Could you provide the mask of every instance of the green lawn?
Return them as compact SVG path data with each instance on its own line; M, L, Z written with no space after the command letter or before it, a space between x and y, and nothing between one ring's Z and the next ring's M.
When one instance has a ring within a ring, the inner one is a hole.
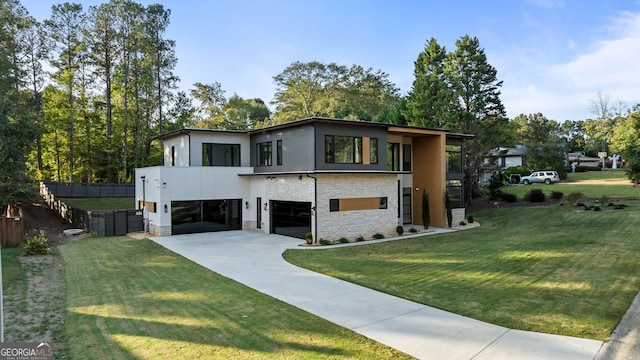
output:
M624 170L609 170L607 171L597 171L577 173L569 173L566 180L563 180L556 184L548 185L541 184L527 185L515 185L503 187L499 189L505 193L515 194L521 200L525 193L534 188L541 189L549 196L553 190L561 192L566 196L573 192L582 192L586 197L597 199L603 196L619 199L636 199L640 198L640 188L634 187L627 178Z
M526 208L499 209L475 213L473 217L481 223L481 227L458 232L362 246L306 250L286 250L284 258L293 264L411 300L506 327L605 340L613 330L640 288L640 205L631 205L624 210L588 211L577 212L568 207L554 206Z
M100 211L123 210L135 210L135 198L61 198L60 200L69 206L90 211Z
M67 294L67 316L64 333L68 343L69 358L74 359L261 359L265 358L288 359L351 359L410 358L404 354L218 275L175 254L148 240L135 240L125 237L92 237L61 246L60 251L65 263Z

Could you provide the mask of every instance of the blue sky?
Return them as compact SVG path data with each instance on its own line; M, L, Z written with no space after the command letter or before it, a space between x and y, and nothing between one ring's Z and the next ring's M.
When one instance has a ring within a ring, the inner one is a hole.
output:
M209 83L220 82L228 97L235 93L245 98L260 98L270 103L275 92L273 77L295 61L316 61L350 66L354 64L384 70L404 95L411 90L415 60L431 37L451 51L455 50L455 41L465 34L477 37L490 62L498 70L498 78L504 82L501 97L509 117L539 112L551 119L559 121L592 118L590 102L599 93L608 94L612 106L622 102L628 107L640 102L640 0L399 0L390 1L365 0L223 0L137 0L142 4L159 3L171 10L171 22L166 37L175 40L178 63L174 73L181 79L180 88L187 91L196 82ZM20 0L37 20L49 18L51 5L62 2L45 0ZM86 8L104 1L84 0L79 2Z

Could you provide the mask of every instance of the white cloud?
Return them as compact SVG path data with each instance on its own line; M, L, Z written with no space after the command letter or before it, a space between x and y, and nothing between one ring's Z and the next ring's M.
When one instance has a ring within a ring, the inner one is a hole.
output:
M612 21L606 29L607 39L601 39L596 41L584 51L566 63L553 65L546 70L538 74L537 79L519 79L518 83L505 84L503 93L508 95L503 98L507 108L509 117L524 113L540 112L552 119L561 121L566 119L581 120L592 116L589 110L589 101L599 92L610 95L612 103L624 102L628 107L640 102L640 67L638 60L640 56L640 14L627 12Z

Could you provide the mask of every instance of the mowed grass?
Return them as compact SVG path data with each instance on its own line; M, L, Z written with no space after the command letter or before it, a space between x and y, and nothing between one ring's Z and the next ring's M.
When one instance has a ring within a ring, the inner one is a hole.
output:
M543 184L521 185L517 185L502 187L500 190L504 192L516 195L519 199L523 198L525 193L532 189L540 189L549 197L552 191L557 191L561 192L566 196L574 192L581 192L588 198L598 199L604 195L612 199L636 199L640 198L640 188L633 186L626 176L624 170L609 170L607 171L597 171L577 173L569 173L566 180L563 180L556 184L548 185Z
M636 204L621 210L579 212L557 205L545 207L498 209L475 213L473 217L482 224L478 228L452 233L360 246L312 250L287 250L284 255L286 260L296 265L414 301L481 320L511 328L606 340L630 304L640 287L640 210Z
M404 354L218 275L175 254L148 240L136 240L126 237L92 237L61 246L60 251L65 262L67 294L67 317L65 327L70 359L261 359L265 358L288 359L349 359L410 358Z
M60 200L69 206L90 211L100 211L123 210L135 210L135 198L63 198Z

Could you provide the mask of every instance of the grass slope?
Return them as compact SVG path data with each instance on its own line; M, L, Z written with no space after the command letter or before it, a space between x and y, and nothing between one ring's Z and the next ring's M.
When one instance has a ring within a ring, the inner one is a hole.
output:
M561 206L489 210L473 215L483 226L476 229L371 245L317 250L287 250L283 257L293 264L411 300L506 327L605 340L627 309L640 287L640 209L635 205L623 210L579 212Z
M65 336L68 341L69 359L210 359L214 358L257 359L269 358L306 359L339 359L410 358L404 354L321 319L218 275L175 254L148 240L135 240L125 237L98 238L94 237L61 246L60 250L66 264L67 306Z

